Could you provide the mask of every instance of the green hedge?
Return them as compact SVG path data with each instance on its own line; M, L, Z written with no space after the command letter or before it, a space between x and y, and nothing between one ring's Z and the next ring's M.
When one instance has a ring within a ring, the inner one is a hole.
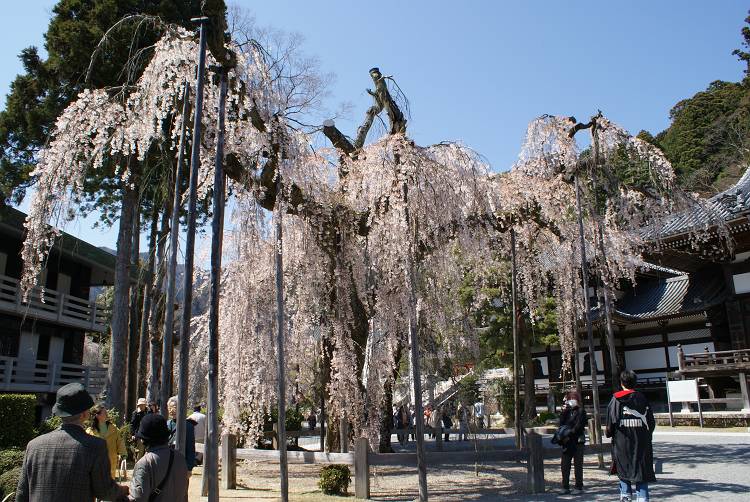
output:
M331 464L323 467L320 472L319 486L324 494L331 495L346 495L350 481L351 472L348 466L339 464Z
M0 499L4 498L15 492L17 487L21 472L22 467L17 467L0 475Z
M25 448L27 443L36 436L35 425L35 410L37 402L36 396L29 394L0 394L0 424L5 424L0 429L0 449L11 448Z
M10 449L6 450L0 450L0 475L16 467L20 467L23 462L24 451L19 449Z

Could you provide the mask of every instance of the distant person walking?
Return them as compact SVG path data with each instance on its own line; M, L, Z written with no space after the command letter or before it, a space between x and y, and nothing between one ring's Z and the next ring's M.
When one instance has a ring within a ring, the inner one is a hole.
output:
M655 481L653 465L652 435L655 428L655 422L652 410L646 397L635 389L637 377L634 372L625 370L620 376L621 391L615 392L609 404L606 423L606 436L612 438L613 468L620 480L620 502L649 502L648 483ZM637 498L633 499L633 484Z
M201 405L195 405L193 408L193 413L186 418L195 422L194 430L195 440L196 443L205 443L206 419L206 415L201 412Z
M136 408L133 412L129 423L130 427L131 438L135 443L135 459L136 461L143 456L145 449L141 440L137 439L136 434L139 429L141 420L150 412L147 406L147 402L145 398L139 398L137 402Z
M448 431L452 428L453 424L452 420L450 416L450 409L447 405L442 408L441 418L442 426L445 431L444 436L444 441L449 441L450 435Z
M187 468L187 478L189 479L192 473L192 470L196 463L195 436L195 422L188 418L186 419L185 438L186 442L185 449L185 460ZM177 412L179 404L177 396L173 396L169 398L167 405L169 417L167 424L170 434L168 443L172 448L176 448L177 442L176 426Z
M146 453L135 465L131 482L129 500L135 502L188 502L188 471L183 455L168 447L170 433L166 421L160 414L150 414L141 421L140 428L136 435L147 447Z
M308 430L312 431L316 428L317 424L317 419L316 415L315 410L314 408L311 408L310 412L307 418L308 428Z
M563 492L570 494L570 478L571 464L574 464L575 482L574 488L579 492L583 490L583 463L585 444L585 430L587 423L587 415L578 392L570 389L566 394L564 398L562 411L560 417L560 426L555 438L562 448L561 467Z
M118 428L109 419L107 409L102 405L97 405L92 409L90 426L86 429L86 433L103 439L106 443L110 466L111 476L115 479L119 463L120 457L126 456L126 452L125 443Z
M56 430L38 437L28 443L16 492L16 502L93 502L95 498L106 500L117 500L128 495L128 488L117 484L111 475L109 458L105 441L99 438L86 434L83 427L90 415L89 409L95 404L81 383L71 383L60 388L57 392L56 403L53 408L53 413L62 418L62 426Z
M484 402L478 401L473 405L474 409L474 415L476 420L477 426L480 429L484 428L484 417L485 411Z
M468 441L469 422L469 418L467 408L462 401L459 405L457 412L457 416L459 424L459 441Z

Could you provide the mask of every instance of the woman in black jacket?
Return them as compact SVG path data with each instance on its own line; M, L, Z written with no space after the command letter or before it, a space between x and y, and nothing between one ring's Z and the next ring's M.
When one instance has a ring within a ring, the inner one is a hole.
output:
M565 395L562 412L560 416L560 428L556 436L559 443L562 447L562 454L561 463L563 491L570 494L570 477L571 463L574 463L575 475L575 489L580 492L583 488L582 482L583 474L583 462L585 443L585 429L587 422L587 415L579 394L576 390L570 390Z

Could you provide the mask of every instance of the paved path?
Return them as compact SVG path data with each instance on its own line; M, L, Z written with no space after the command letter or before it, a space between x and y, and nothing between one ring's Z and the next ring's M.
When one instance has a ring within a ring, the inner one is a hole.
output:
M724 433L685 433L657 432L654 436L654 451L657 467L661 464L661 472L657 474L657 482L651 485L651 501L689 501L750 502L750 434ZM502 499L517 501L583 500L589 501L608 501L617 500L617 482L614 477L603 476L589 465L584 474L585 493L579 496L551 493L540 496L517 496ZM489 497L477 500L493 500Z

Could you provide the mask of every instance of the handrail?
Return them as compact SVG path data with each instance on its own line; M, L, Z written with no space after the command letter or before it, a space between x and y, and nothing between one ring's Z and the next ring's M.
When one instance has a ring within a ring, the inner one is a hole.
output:
M28 298L24 301L19 286L20 280L0 274L0 310L9 311L17 313L91 330L104 331L107 309L95 301L80 298L41 286L34 286L29 292Z
M82 382L90 393L97 394L103 389L106 383L107 367L93 367L67 363L38 360L26 361L14 357L0 356L0 389L7 391L45 392L53 392L63 385L74 382Z

